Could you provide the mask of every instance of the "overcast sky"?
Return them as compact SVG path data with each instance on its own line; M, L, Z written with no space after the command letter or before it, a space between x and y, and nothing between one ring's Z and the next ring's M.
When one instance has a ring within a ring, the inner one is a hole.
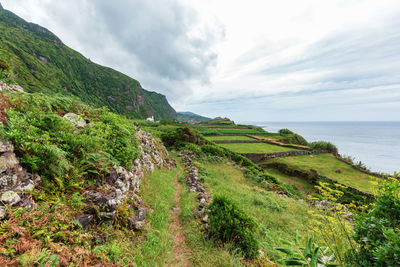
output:
M8 9L27 20L44 26L60 37L65 43L99 64L110 66L140 81L144 88L165 94L175 109L181 111L190 111L211 117L226 116L238 121L315 121L338 120L400 120L400 0L279 0L248 0L244 1L220 0L70 0L66 1L44 0L0 0L4 8Z

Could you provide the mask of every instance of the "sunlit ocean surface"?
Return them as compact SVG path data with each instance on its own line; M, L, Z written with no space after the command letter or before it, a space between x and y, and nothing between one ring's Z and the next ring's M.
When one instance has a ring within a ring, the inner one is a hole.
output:
M260 126L267 131L272 132L276 132L280 129L287 128L301 135L309 141L328 141L334 143L338 148L340 154L353 156L357 161L361 161L369 168L373 171L391 173L400 171L400 122L248 122L244 123Z

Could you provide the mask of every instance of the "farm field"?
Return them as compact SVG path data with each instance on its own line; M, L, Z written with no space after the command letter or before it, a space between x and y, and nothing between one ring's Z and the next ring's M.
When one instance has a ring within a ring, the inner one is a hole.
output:
M266 143L235 143L231 144L221 144L219 145L237 153L273 153L277 152L292 151L297 149L279 146Z
M314 209L293 198L286 199L281 197L273 192L264 190L245 177L240 169L234 166L221 163L202 163L203 171L203 178L206 186L212 195L223 195L228 197L237 203L240 208L244 210L255 219L259 226L260 230L257 236L263 250L269 258L275 262L281 258L282 254L275 249L283 244L279 240L292 240L297 230L304 237L309 232L308 228L310 217L308 212Z
M256 139L246 136L207 136L206 139L212 141L229 140L243 140L248 141L246 140L252 141L256 141Z
M358 189L365 192L371 193L375 193L376 185L376 178L361 172L353 167L337 159L331 154L320 154L309 156L311 155L288 157L282 158L268 159L259 163L262 164L277 162L284 163L294 167L306 170L316 170L320 175L326 176L344 184Z

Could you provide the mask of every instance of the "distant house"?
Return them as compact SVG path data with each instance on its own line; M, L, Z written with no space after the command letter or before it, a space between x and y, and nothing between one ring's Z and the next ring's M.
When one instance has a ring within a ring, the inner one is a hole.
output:
M148 121L154 122L154 116L152 116L146 119Z

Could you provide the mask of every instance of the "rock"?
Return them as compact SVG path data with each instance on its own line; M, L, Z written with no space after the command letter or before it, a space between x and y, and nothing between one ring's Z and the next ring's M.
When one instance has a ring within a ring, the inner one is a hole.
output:
M84 214L86 215L83 215L77 218L76 220L80 225L81 223L82 228L84 229L88 228L86 227L91 223L93 219L93 215L88 214Z
M142 229L145 224L145 221L136 221L134 224L134 229L139 231L140 230Z
M209 218L207 214L202 218L203 223L204 222L207 223Z
M180 213L181 211L182 210L178 207L174 207L173 209L172 207L172 211L176 213Z
M0 139L0 153L8 152L12 152L14 151L13 144L12 146L11 142L5 141L1 141Z
M263 251L262 250L258 250L258 258L261 259L265 257L265 255Z
M6 204L8 204L12 206L19 202L21 199L19 195L16 192L12 191L8 191L4 193L3 193L1 197L1 201Z
M15 166L19 164L19 162L14 153L10 152L5 152L0 158L0 174L8 169L14 168Z
M82 129L85 128L86 128L87 125L86 122L81 116L74 113L68 113L64 115L64 118L70 121L74 127Z
M4 208L0 206L0 219L2 219L6 214L6 212Z
M30 180L30 181L23 183L16 189L19 191L31 191L33 190L35 186L33 182L33 181Z

